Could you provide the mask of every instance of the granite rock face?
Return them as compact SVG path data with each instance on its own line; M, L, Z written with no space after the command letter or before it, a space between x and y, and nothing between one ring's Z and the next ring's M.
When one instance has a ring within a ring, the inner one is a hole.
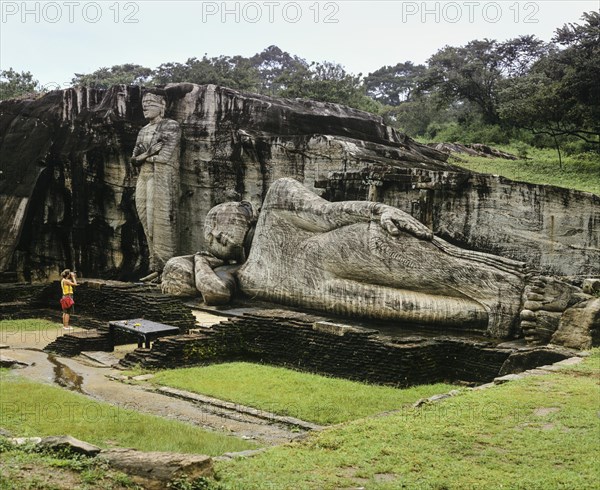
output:
M217 204L232 200L233 194L259 208L271 183L282 177L292 177L329 200L374 200L403 209L427 225L439 236L463 247L489 252L540 267L543 273L590 277L600 275L600 197L576 191L512 182L498 177L475 174L445 163L446 155L418 143L388 127L378 116L333 104L265 97L209 85L178 84L166 87L166 117L180 124L181 132L177 228L176 255L192 254L204 248L203 224L208 211ZM57 277L59 271L68 266L89 276L135 280L149 269L149 249L134 201L137 176L130 161L138 133L146 123L142 109L142 90L138 87L115 86L108 90L69 89L50 93L38 99L1 101L0 105L0 271L17 271L22 279L40 280Z
M148 249L145 235L138 218L134 198L137 177L130 160L139 131L145 124L142 108L142 93L139 87L114 86L107 91L76 89L52 92L36 100L3 101L0 105L0 157L3 165L0 180L0 271L18 270L27 280L54 277L66 266L82 271L88 276L137 278L148 270ZM177 84L166 88L167 104L165 117L176 121L181 125L180 176L177 254L191 253L203 248L203 220L212 207L236 193L259 207L271 182L280 177L292 176L313 190L315 181L325 181L332 171L342 172L372 161L390 162L409 168L446 169L445 155L417 143L385 125L379 117L334 104L272 98L239 92L210 85Z
M365 199L369 196L376 196L376 200L404 210L431 228L436 235L454 244L467 248L494 254L524 262L546 275L575 276L581 279L600 275L600 196L570 189L512 181L495 175L461 172L450 169L444 172L416 169L407 172L397 169L370 167L358 172L347 172L332 175L324 185L327 189L324 197L331 200Z

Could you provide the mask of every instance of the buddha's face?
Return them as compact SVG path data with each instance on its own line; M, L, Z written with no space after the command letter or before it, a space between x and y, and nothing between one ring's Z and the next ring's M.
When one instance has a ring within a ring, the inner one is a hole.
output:
M245 260L244 245L245 238L251 226L247 215L239 207L239 203L225 203L214 207L208 214L205 223L204 232L206 244L208 251L218 258L225 260L234 260L241 262Z
M144 97L142 100L142 106L144 117L151 120L155 118L164 114L164 105L155 98L153 97Z

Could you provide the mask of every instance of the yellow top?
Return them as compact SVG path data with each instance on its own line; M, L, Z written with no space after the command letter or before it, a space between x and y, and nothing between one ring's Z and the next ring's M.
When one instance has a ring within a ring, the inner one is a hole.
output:
M61 283L63 295L72 295L73 293L73 287L70 285L66 284L64 279L60 281L62 282Z

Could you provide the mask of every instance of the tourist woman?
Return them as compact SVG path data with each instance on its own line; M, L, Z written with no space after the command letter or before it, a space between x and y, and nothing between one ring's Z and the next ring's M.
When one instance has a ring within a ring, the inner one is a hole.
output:
M62 296L61 303L62 309L63 329L68 330L73 329L69 326L70 316L73 312L73 307L74 303L73 298L73 287L78 285L75 272L71 272L70 269L65 269L61 274L62 278L61 283Z

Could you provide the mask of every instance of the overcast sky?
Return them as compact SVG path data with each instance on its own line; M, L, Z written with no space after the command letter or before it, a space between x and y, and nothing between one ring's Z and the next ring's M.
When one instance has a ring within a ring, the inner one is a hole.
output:
M308 61L333 61L341 64L350 72L367 74L383 66L405 61L423 63L443 45L463 45L471 40L487 38L503 40L527 33L549 41L555 29L569 22L579 22L583 12L599 9L600 0L566 1L541 0L535 1L485 1L479 0L424 2L420 1L287 1L283 0L239 2L204 1L79 1L29 2L1 0L0 51L0 68L31 72L44 85L54 88L68 86L74 73L89 73L99 68L130 62L153 68L166 61L184 62L191 57L234 55L250 56L273 44Z

